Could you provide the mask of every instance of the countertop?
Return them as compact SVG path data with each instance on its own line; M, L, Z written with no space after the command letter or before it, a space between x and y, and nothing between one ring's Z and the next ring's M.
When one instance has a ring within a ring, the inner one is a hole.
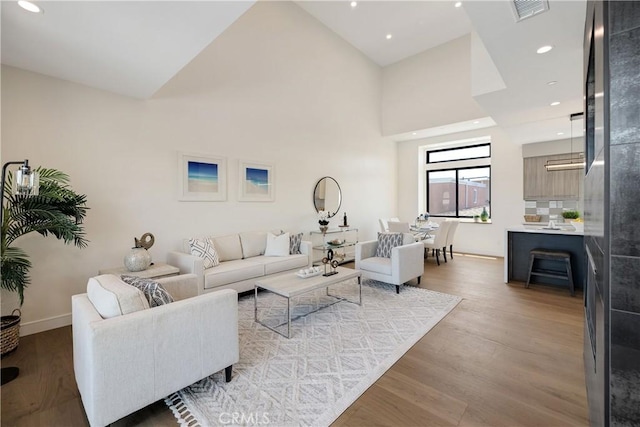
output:
M584 231L577 231L570 225L564 225L556 230L546 229L542 227L547 227L547 224L542 224L540 225L520 225L509 227L505 230L508 232L536 233L539 234L555 234L575 236L584 236Z

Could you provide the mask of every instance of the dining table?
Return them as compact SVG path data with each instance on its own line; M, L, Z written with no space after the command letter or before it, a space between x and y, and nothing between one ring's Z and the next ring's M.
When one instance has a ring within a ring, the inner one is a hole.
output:
M419 241L432 238L431 232L435 231L439 228L439 224L435 222L431 221L426 221L422 222L417 222L410 225L410 230L413 234L417 241Z

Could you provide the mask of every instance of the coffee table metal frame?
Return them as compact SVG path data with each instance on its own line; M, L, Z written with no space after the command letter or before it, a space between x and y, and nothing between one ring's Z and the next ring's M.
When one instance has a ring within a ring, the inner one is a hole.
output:
M330 276L323 276L321 275L309 278L301 278L292 273L290 274L256 281L254 285L254 320L261 325L287 338L291 338L291 322L305 316L343 301L349 302L355 304L362 305L362 294L361 271L342 267L337 267L338 274ZM274 293L287 299L287 321L273 327L270 326L258 319L258 289L262 289ZM304 314L291 318L291 298L322 288L326 288L326 295L334 298L337 300L329 304L323 305L316 309ZM357 277L359 289L357 302L335 295L329 294L329 286L351 279ZM287 326L287 335L276 329L286 324Z

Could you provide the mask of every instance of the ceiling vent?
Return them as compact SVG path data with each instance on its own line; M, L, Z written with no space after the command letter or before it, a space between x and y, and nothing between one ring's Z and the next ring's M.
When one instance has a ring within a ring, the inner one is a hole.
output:
M549 9L548 0L512 0L511 4L517 21L532 17Z

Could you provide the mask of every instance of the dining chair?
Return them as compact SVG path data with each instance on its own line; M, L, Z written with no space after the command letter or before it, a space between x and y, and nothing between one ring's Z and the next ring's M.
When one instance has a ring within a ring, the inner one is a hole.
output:
M459 219L448 219L444 222L448 222L450 223L445 246L445 261L446 259L446 248L449 247L450 255L451 259L453 259L453 251L452 249L454 237L460 221Z
M389 230L388 223L391 222L399 222L399 218L393 217L395 218L384 219L386 218L380 218L379 221L381 232L388 232Z
M449 221L442 221L440 225L435 233L433 238L423 240L423 246L424 244L426 258L428 258L428 253L430 249L435 255L438 267L440 264L439 257L442 250L444 261L447 262L446 255L446 246L448 233L450 226L453 223Z
M390 221L388 223L388 231L391 232L396 232L409 233L410 231L410 227L408 222Z

